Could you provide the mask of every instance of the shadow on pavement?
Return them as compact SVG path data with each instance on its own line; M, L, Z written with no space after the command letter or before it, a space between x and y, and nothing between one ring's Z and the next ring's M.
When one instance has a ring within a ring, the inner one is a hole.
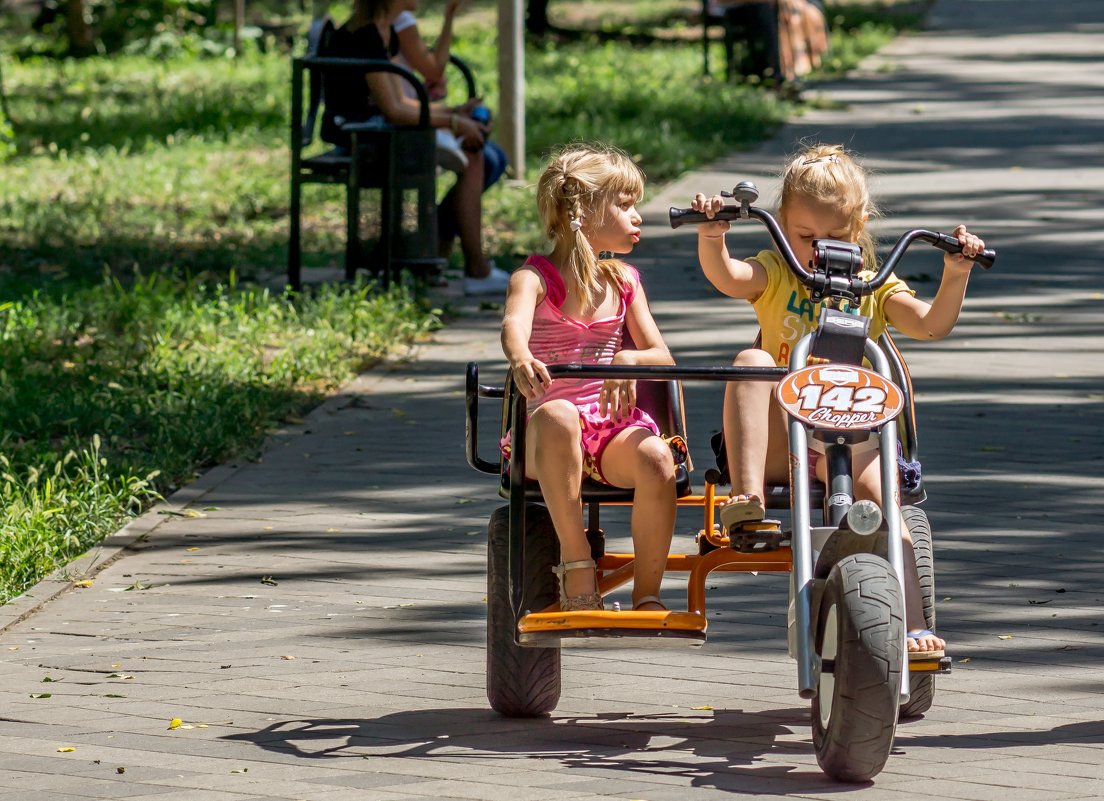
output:
M369 759L380 773L388 773L390 760L411 760L411 766L395 767L394 774L406 781L415 781L417 759L436 758L455 762L508 759L554 761L559 767L579 769L580 780L593 778L595 770L612 771L603 778L638 775L682 777L692 786L755 794L768 793L845 791L855 786L837 784L818 772L800 771L782 764L761 764L764 755L785 762L785 753L808 754L812 746L806 735L809 709L796 708L756 712L716 709L699 718L686 714L603 714L527 719L506 719L487 709L446 708L396 713L373 719L291 720L277 722L260 731L230 735L222 739L250 742L267 751L308 759ZM457 775L468 775L464 768L458 768ZM794 730L800 732L800 740L794 740Z

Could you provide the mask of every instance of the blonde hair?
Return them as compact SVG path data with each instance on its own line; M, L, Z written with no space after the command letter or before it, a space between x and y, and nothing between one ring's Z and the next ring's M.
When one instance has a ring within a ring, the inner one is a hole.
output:
M613 146L597 143L575 143L565 147L553 155L537 183L537 198L538 210L547 236L555 243L566 241L571 243L566 265L567 271L574 280L583 303L588 306L604 281L624 286L631 280L626 265L618 259L600 260L581 230L583 219L601 225L611 203L624 194L638 200L642 197L645 178L643 172L627 153Z
M834 207L849 218L849 232L851 240L862 247L864 265L867 269L876 270L876 246L873 238L866 228L866 221L879 213L870 198L867 182L868 172L842 145L812 145L797 155L783 168L782 185L778 207L778 215L784 226L789 202L797 197L807 198Z

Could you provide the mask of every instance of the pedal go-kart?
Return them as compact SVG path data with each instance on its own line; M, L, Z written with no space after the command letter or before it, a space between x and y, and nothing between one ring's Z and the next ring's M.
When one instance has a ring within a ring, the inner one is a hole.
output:
M746 181L730 194L736 201L715 216L727 220L757 219L765 225L784 259L822 308L818 329L794 346L789 368L549 365L551 378L614 377L638 379L638 405L649 411L666 436L685 436L681 382L761 380L776 382L776 396L789 416L790 486L767 487L767 508L790 510L790 529L774 518L739 524L724 532L714 521L721 471L707 470L703 494L693 494L686 464L677 467L678 505L702 507L704 519L693 554L672 552L665 570L688 573L686 611L559 611L553 566L559 562L557 537L535 481L525 481L525 400L508 376L504 387L479 384L478 363L468 363L466 389L466 451L471 467L500 477L499 493L509 503L493 512L488 529L487 693L492 708L508 717L538 716L554 710L561 685L561 646L702 645L707 635L706 580L712 571L791 572L788 649L797 662L798 695L812 701L813 743L819 765L831 778L854 782L869 780L882 770L891 751L897 718L921 714L933 704L935 675L950 671L949 657L909 660L906 648L902 541L897 512L900 507L913 539L928 627L934 627L934 577L930 526L916 504L925 498L922 484L900 487L898 441L906 463L917 460L917 442L910 380L903 361L889 338L877 343L867 338L868 319L839 310L843 300L852 304L884 283L910 244L920 239L949 252L961 252L956 237L917 229L903 235L872 280L860 280L861 254L855 244L825 240L814 242L814 259L807 269L799 265L776 220L754 204L759 192ZM600 506L632 504L632 491L584 480L583 492L589 538L603 596L632 580L633 554L607 553L600 523ZM514 430L510 462L484 460L478 453L479 399L502 399L502 432ZM857 449L880 448L883 495L880 504L852 499L851 456ZM808 450L811 446L827 460L827 488L809 478ZM671 208L671 226L705 222L701 212ZM996 254L988 250L974 260L989 268ZM819 526L813 526L813 508L820 507Z

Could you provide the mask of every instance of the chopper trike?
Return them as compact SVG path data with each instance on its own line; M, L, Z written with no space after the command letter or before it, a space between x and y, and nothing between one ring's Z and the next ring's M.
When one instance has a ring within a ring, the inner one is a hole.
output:
M930 525L918 504L925 496L922 482L902 487L898 469L898 445L906 463L916 462L917 442L911 383L904 361L888 336L877 342L867 338L868 319L839 309L841 299L853 301L883 284L911 243L922 240L951 253L962 251L955 236L913 229L902 236L872 279L859 278L862 255L854 244L818 239L809 268L800 266L773 215L755 206L759 191L747 181L726 194L736 200L713 219L758 220L765 225L781 255L817 304L823 301L818 328L795 345L789 367L740 367L549 365L551 378L636 378L638 404L654 417L665 436L685 437L683 381L771 381L789 420L790 485L767 487L767 509L790 509L790 527L775 519L748 521L725 530L715 521L722 471L707 470L702 494L693 493L687 463L677 466L677 504L703 509L703 524L696 537L696 553L670 553L665 571L688 573L686 611L560 611L552 567L559 562L557 537L535 481L525 480L525 400L508 375L504 387L480 384L478 363L468 363L466 387L466 453L471 467L500 477L499 494L509 502L492 513L488 529L487 694L493 709L508 717L536 716L553 711L560 697L561 647L703 645L707 636L706 579L712 572L790 572L789 653L797 662L798 695L812 701L813 743L819 765L829 776L842 781L867 781L881 771L890 755L897 719L926 712L934 698L934 675L951 670L948 656L910 660L906 651L900 510L914 542L927 626L934 627L934 579ZM583 480L588 536L603 596L632 580L633 554L607 552L600 522L600 506L632 504L633 491ZM489 461L478 454L479 398L502 399L502 432L513 431L510 460ZM883 494L880 504L852 499L851 455L859 448L879 448ZM827 487L808 477L809 448L823 454L828 468ZM707 221L702 212L671 208L671 227ZM974 258L983 267L991 266L996 253L988 250ZM813 526L813 510L819 508L820 526Z

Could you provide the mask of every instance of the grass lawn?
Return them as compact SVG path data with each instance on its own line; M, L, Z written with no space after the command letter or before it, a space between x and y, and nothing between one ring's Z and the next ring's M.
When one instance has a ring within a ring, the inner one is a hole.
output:
M438 325L438 313L406 290L382 293L369 284L331 286L294 298L279 292L287 238L287 126L290 70L287 53L274 46L236 59L198 54L190 38L160 37L157 51L69 60L30 54L37 41L13 18L0 22L0 59L6 108L14 133L14 150L0 166L0 603L96 543L161 494L190 480L206 466L255 452L267 431L302 412L360 369L397 352ZM653 187L732 150L759 142L801 106L755 86L702 77L701 50L684 2L645 0L634 5L632 30L601 4L552 3L551 15L572 28L527 49L527 164L532 177L547 149L575 138L605 138L637 155ZM834 52L824 74L843 72L917 19L879 3L831 6ZM486 241L504 265L542 246L530 187L501 185L485 195ZM337 266L342 252L344 203L333 188L305 187L305 266ZM479 0L459 21L454 50L474 66L489 105L496 106L493 0ZM422 27L430 35L440 22L428 13ZM633 43L642 30L653 39L647 48Z

